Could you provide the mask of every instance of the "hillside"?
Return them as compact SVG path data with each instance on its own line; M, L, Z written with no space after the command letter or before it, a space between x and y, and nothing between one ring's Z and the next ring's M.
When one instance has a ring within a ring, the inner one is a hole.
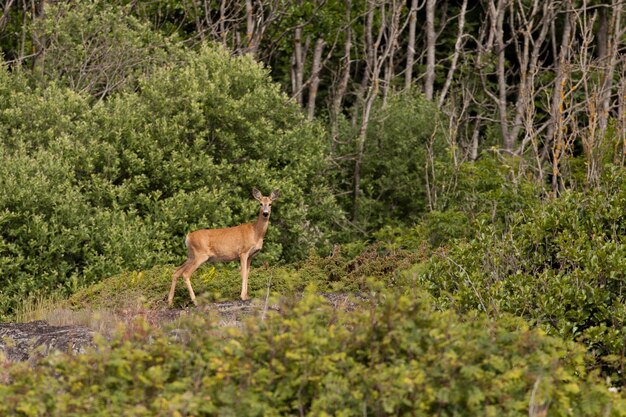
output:
M568 1L358 0L173 0L7 1L0 5L0 352L0 415L17 416L465 416L624 416L626 411L626 5L622 0ZM198 307L182 281L206 258L242 261L205 265L191 276ZM173 272L185 261L178 287L170 294Z
M5 415L97 415L120 412L130 415L210 415L216 414L250 415L333 414L358 415L363 407L378 415L393 415L418 409L432 415L540 415L544 412L580 415L624 415L626 399L613 384L593 370L596 364L583 345L560 338L507 313L487 314L464 310L459 303L454 311L437 307L442 304L416 286L415 253L370 246L354 257L337 252L330 257L311 257L306 262L286 268L261 266L254 270L253 300L210 302L220 294L238 291L237 271L222 266L202 268L196 279L201 306L180 308L189 302L184 287L177 292L175 309L166 309L165 302L172 266L117 276L80 291L70 299L42 302L28 311L51 320L96 328L101 332L78 354L44 356L25 367L19 364L5 367L0 395ZM358 296L340 292L320 297L313 293L331 286L358 289Z
M456 312L435 310L429 298L417 292L402 295L377 288L370 293L347 310L311 293L298 301L284 299L266 311L259 302L253 309L264 312L234 323L202 310L178 318L174 325L152 326L138 317L126 326L119 327L109 339L95 338L95 347L82 354L48 356L35 364L33 370L22 366L4 367L1 409L4 415L101 415L107 413L130 415L290 415L295 413L359 415L363 409L381 416L421 410L427 414L466 415L540 415L545 412L583 415L623 415L624 402L603 379L585 371L584 347L547 335L508 315L495 320L474 314L461 317ZM230 311L254 307L254 302L208 305L208 310L225 307Z

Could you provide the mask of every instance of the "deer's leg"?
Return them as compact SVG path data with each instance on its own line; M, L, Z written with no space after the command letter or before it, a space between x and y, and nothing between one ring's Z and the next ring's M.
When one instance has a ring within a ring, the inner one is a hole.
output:
M172 305L178 278L183 272L188 265L190 260L191 259L187 259L181 266L176 269L173 275L171 288L168 297L168 305Z
M240 255L242 282L241 300L248 300L248 295L247 291L248 283L249 261L250 257L246 252Z
M186 286L189 292L192 302L197 305L195 294L191 285L190 278L193 273L205 262L210 258L206 255L202 256L197 256L189 260L189 264L182 270L182 276L184 280Z

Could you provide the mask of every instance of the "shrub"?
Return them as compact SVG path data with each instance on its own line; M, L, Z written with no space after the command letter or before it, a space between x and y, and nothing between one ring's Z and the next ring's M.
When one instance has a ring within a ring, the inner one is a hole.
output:
M33 88L19 75L0 69L0 166L0 282L2 289L0 317L11 312L17 302L42 290L60 290L66 293L122 271L149 268L157 264L183 262L185 233L203 227L225 227L248 221L256 214L256 204L249 194L252 187L281 190L281 199L275 206L264 249L255 262L299 259L313 247L326 241L331 234L330 226L340 214L323 173L327 162L320 127L308 121L269 78L267 71L247 57L232 58L223 49L204 47L198 52L187 51L178 65L165 66L138 80L140 91L118 92L102 102L92 104L87 97L55 85Z
M44 19L33 19L33 24L28 27L30 37L38 41L41 50L34 60L34 76L44 83L53 81L69 87L73 90L100 100L117 91L137 89L138 80L151 73L154 69L181 59L182 50L169 39L150 29L150 25L132 16L129 7L120 7L102 2L46 3Z
M378 101L372 111L371 121L367 130L360 174L361 182L361 194L358 199L359 211L359 219L352 219L360 229L368 234L390 223L407 226L414 224L427 209L427 167L431 158L445 160L445 144L440 124L442 117L433 104L414 91L389 95L386 105ZM357 134L354 126L345 122L335 150L337 159L334 182L340 190L341 202L346 212L351 212L354 202L353 190L354 166L354 138Z
M626 237L626 225L623 214L626 209L626 187L624 173L613 169L602 186L594 190L568 192L557 198L518 213L503 233L498 227L484 223L480 225L474 238L458 242L438 251L426 265L421 265L418 281L434 295L442 306L455 308L460 311L483 310L495 315L506 311L530 319L549 332L574 340L581 340L609 374L621 378L625 332L626 306L623 285L626 275L626 257L623 242Z
M574 343L551 337L508 315L494 321L473 313L461 319L451 311L435 312L426 297L415 293L402 295L382 290L373 282L370 286L370 303L350 313L334 309L312 294L297 303L285 301L278 312L270 312L264 320L250 320L241 328L218 328L213 321L197 316L182 321L179 328L171 334L155 332L138 321L129 329L122 329L111 345L100 343L97 350L83 356L52 355L33 370L15 365L8 374L11 383L0 386L0 411L5 415L128 415L229 415L244 416L313 415L361 415L520 416L547 411L551 415L624 415L624 399L609 391L602 381L584 370L585 350Z

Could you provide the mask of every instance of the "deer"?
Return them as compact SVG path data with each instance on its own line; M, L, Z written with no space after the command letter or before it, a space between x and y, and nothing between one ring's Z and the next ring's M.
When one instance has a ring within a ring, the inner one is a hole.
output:
M277 189L271 192L270 196L263 196L259 189L253 188L252 195L260 204L258 217L255 223L248 223L226 228L212 229L200 229L187 234L185 242L188 251L187 260L173 272L172 284L168 297L168 306L172 305L178 278L182 276L192 301L197 306L196 298L190 280L191 275L205 262L227 262L239 260L242 280L241 300L248 300L248 277L252 259L263 247L263 240L268 228L272 204L280 195Z

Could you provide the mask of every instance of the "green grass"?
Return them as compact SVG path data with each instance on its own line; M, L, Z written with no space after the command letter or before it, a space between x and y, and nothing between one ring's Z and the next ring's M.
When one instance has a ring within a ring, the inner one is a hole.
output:
M14 314L14 321L24 322L36 320L45 320L54 325L83 325L106 334L112 333L117 322L127 322L133 317L139 315L145 316L168 309L167 300L175 265L159 265L147 270L126 272L110 277L92 285L78 290L67 299L54 292L49 296L40 296L26 301ZM249 294L251 298L263 299L269 296L287 296L301 293L307 288L319 292L358 292L368 288L367 280L372 277L381 280L389 286L395 286L407 280L402 273L422 257L414 252L402 251L389 251L378 245L372 245L360 250L358 254L350 253L343 255L340 251L326 258L311 253L308 258L297 264L271 266L267 264L253 265L249 277ZM200 306L215 302L239 300L241 289L241 279L238 262L227 263L205 264L193 274L191 281ZM179 279L175 294L173 309L179 309L193 306L183 280Z

